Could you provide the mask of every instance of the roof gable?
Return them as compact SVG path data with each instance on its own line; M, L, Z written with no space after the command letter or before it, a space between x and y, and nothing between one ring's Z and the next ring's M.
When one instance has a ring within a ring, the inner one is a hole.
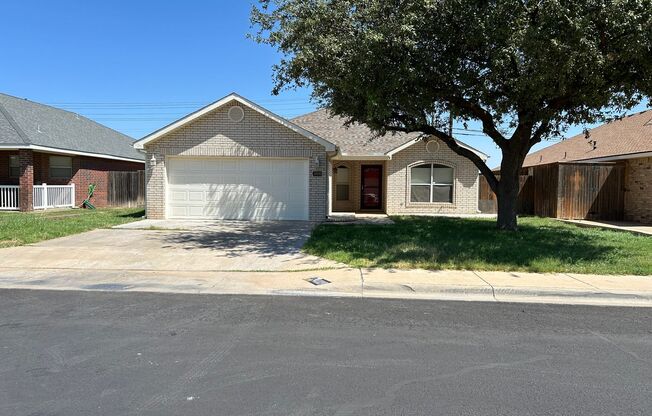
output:
M325 147L327 151L336 151L336 145L325 139L278 115L235 93L232 93L221 99L198 110L156 131L135 142L133 146L137 149L143 149L145 145L163 137L203 116L212 112L234 101L255 111L295 132Z

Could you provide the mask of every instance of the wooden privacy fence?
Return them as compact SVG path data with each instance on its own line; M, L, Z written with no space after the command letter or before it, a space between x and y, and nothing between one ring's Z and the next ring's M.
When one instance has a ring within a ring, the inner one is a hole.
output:
M130 207L139 206L143 206L145 202L145 171L114 171L108 172L108 193L107 197L108 205L113 206L125 206Z
M622 220L624 215L624 186L625 166L621 164L591 164L570 163L566 164L559 164L559 180L556 218L573 219Z
M622 220L624 212L624 192L625 168L623 164L613 163L570 163L566 162L537 166L528 169L528 175L521 175L518 205L518 214L569 219ZM496 213L496 199L485 178L480 176L479 209L486 213Z
M517 211L519 214L530 215L533 213L533 190L532 177L525 175L521 175L519 179L519 194L517 202ZM479 185L479 210L483 213L497 213L497 201L496 196L490 187L485 177L481 175Z

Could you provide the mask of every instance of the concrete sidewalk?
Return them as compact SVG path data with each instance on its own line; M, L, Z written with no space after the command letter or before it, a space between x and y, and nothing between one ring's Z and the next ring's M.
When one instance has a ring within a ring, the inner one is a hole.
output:
M560 221L574 224L580 227L585 227L600 228L618 231L622 231L637 234L652 236L652 225L647 225L634 222L618 221L603 221L581 220L572 220L560 219Z
M652 307L652 277L634 276L607 276L568 274L547 274L514 272L398 270L345 268L312 271L240 272L165 271L131 270L127 271L115 270L48 268L34 269L1 267L0 272L0 288L23 289L121 291L130 291L209 294L241 294L350 297L373 298L433 299L502 302L518 302ZM317 276L330 282L319 286L314 285L307 280Z

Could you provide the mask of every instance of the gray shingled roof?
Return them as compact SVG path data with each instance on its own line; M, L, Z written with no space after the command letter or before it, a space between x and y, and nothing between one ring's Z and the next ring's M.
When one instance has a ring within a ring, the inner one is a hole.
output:
M342 155L347 156L383 156L409 142L415 141L422 133L412 133L390 132L382 136L377 136L365 125L356 123L346 126L344 117L333 115L329 109L325 108L291 119L290 121L338 146ZM467 148L486 158L486 154L456 139L459 145Z
M311 132L337 145L343 155L352 156L381 156L418 137L420 133L388 133L383 136L377 137L366 125L354 123L348 127L345 126L345 119L339 116L333 116L328 109L322 109L291 119L290 121Z
M42 104L0 93L0 144L7 145L37 145L61 150L78 151L140 160L144 160L144 155L133 148L133 139L125 135L77 114Z

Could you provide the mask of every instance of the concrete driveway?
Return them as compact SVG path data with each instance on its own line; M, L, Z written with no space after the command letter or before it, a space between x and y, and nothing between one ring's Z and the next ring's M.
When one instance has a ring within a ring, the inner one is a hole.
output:
M0 250L3 268L37 269L41 268L56 269L167 271L281 271L301 270L339 266L334 262L302 253L300 249L310 235L313 223L286 221L280 222L212 221L161 221L145 220L111 229L100 229L80 234L42 242L36 244Z

